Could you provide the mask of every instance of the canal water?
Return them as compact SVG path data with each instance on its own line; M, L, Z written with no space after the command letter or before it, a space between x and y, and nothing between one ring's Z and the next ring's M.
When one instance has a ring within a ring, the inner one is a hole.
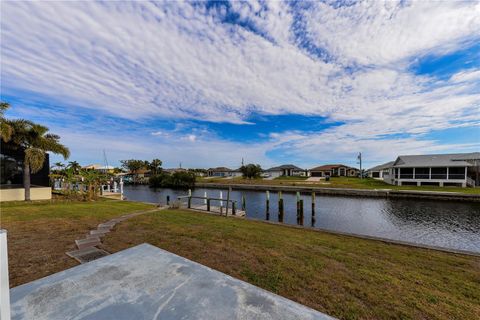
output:
M311 197L305 194L300 196L304 201L304 225L316 228L379 237L447 248L480 252L480 203L475 203L403 199L370 198L316 195L315 221L312 226L311 211ZM125 186L124 195L130 200L152 202L165 204L167 194L173 201L179 196L187 195L186 191L166 189L153 189L146 186ZM236 200L238 210L241 206L241 195L245 194L247 218L265 219L265 192L253 191L233 190L230 196L232 200ZM284 223L296 224L296 197L294 193L284 193ZM193 196L204 196L205 191L209 197L219 198L220 191L224 191L222 197L226 199L227 190L198 188L192 191ZM278 194L270 191L270 220L278 222ZM203 200L193 199L191 204L203 204ZM212 206L219 206L218 202L212 201Z

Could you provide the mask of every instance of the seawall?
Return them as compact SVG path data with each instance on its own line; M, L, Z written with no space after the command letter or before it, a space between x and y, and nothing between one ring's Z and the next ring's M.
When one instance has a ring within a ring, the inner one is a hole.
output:
M226 189L230 187L235 190L266 191L275 191L309 193L314 192L318 195L347 196L364 197L402 198L437 200L450 201L457 201L480 202L480 195L449 192L426 191L406 190L380 189L358 189L336 188L311 187L307 186L295 186L273 185L258 185L236 184L202 183L196 183L196 187L203 188Z

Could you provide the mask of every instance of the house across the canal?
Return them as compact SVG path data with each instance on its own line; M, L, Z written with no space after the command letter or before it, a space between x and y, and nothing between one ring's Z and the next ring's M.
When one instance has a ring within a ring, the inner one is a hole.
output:
M290 164L285 164L287 165L283 165L275 167L270 168L264 171L269 177L273 177L274 178L284 176L304 176L306 175L306 171L294 165Z
M336 177L340 176L351 177L355 177L359 175L359 170L355 168L340 164L327 164L329 165L324 165L313 168L309 170L310 176L315 177Z
M389 183L396 185L414 185L459 186L463 187L479 185L480 151L473 153L451 154L415 155L405 155L399 156L393 163L390 171L392 176L384 176L384 180Z
M209 168L207 171L207 175L210 177L237 177L242 176L242 172L238 169L233 170L226 167L217 167L215 168Z
M373 178L379 180L384 180L389 179L392 171L392 167L395 161L391 161L371 168L367 170L368 177Z

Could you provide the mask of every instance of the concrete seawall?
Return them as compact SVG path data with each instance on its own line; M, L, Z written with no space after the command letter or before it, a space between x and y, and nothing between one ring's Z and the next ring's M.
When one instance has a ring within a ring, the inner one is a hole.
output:
M345 196L364 197L402 198L426 199L431 200L457 201L480 202L480 195L456 193L452 192L423 191L407 190L377 189L357 189L335 188L312 187L304 186L265 185L230 184L208 183L196 183L196 187L203 188L226 189L230 187L235 190L266 191L298 192L305 193L309 193L314 192L319 195Z

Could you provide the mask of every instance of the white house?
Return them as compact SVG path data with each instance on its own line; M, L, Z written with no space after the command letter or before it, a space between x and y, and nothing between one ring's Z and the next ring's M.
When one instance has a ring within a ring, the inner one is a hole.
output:
M268 174L269 177L273 177L274 178L282 176L305 176L306 174L305 170L291 164L286 164L288 165L283 165L275 167L270 168L264 171L264 173Z
M238 169L233 170L225 167L217 167L215 168L209 168L207 171L207 175L210 177L237 177L242 176L242 172Z
M389 180L392 175L394 161L391 161L371 168L367 170L368 177L373 178L379 180ZM386 181L387 183L391 183L392 182Z
M395 185L415 185L419 186L423 185L450 186L473 187L479 185L480 151L474 153L452 154L412 155L399 156L393 163L390 176L382 175L385 181Z

